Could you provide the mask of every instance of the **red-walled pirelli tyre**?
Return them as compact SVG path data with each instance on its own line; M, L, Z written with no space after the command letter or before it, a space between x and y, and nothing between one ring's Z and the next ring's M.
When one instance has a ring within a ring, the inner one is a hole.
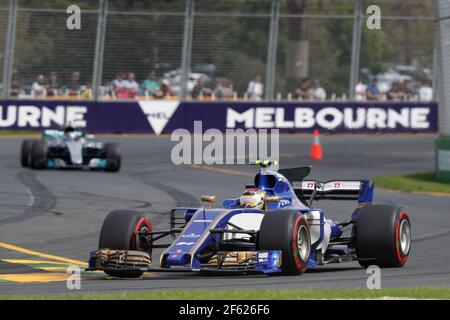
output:
M102 249L130 250L145 251L140 244L138 233L141 230L145 228L152 232L152 225L149 219L139 212L124 210L117 210L109 213L103 223L100 234L99 243L99 248ZM140 277L143 273L142 271L129 271L109 270L104 272L113 277L130 278Z
M304 215L293 210L274 210L266 213L262 221L258 236L258 250L282 250L282 266L281 264L282 273L288 275L296 275L304 273L307 267L311 249L310 229L308 224Z
M411 224L407 212L404 208L390 205L370 205L359 209L359 215L356 223L355 230L356 252L358 260L361 266L366 267L373 265L386 268L393 267L402 267L407 261L410 253L411 241Z

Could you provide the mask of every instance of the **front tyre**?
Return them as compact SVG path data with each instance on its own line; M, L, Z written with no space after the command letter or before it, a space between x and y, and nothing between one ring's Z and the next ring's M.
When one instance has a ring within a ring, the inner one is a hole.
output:
M27 140L23 140L21 146L21 152L20 156L21 166L24 167L29 167L30 165L31 159L31 155L32 147L34 140L26 139Z
M146 251L143 245L140 242L138 232L144 229L152 232L152 225L149 219L139 212L124 210L117 210L109 213L103 223L100 234L99 243L99 249L127 250ZM137 270L128 271L112 270L105 270L105 273L113 277L130 278L142 277L143 271Z
M258 236L258 250L282 250L282 262L281 266L282 274L289 275L296 275L304 273L307 267L311 250L311 239L309 226L305 217L303 214L293 210L277 210L266 213L262 221Z
M121 164L121 156L118 144L116 143L105 143L105 156L106 164L105 171L112 172L116 172L120 170Z
M409 257L411 244L411 224L407 212L404 208L390 205L370 205L359 209L359 215L356 222L355 229L356 255L361 266L366 267L372 265L376 265L383 268L396 267L402 267L407 261Z
M46 142L42 140L35 140L32 144L31 148L30 167L33 169L46 169L48 160L47 155L48 150Z

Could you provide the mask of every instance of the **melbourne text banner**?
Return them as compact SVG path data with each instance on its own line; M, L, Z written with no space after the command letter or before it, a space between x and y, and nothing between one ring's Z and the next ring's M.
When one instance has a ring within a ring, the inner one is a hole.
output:
M54 100L1 100L0 105L0 130L41 130L47 128L57 128L69 124L96 133L152 133L156 134L169 133L179 128L184 128L193 133L195 121L201 121L203 130L215 128L224 131L228 129L278 129L282 132L310 132L314 127L324 132L349 133L378 133L437 132L437 103L401 102L379 102L373 103L355 102L325 102L321 103L295 102L181 102L174 100L153 100L120 102L102 101L98 102L75 100L58 101Z

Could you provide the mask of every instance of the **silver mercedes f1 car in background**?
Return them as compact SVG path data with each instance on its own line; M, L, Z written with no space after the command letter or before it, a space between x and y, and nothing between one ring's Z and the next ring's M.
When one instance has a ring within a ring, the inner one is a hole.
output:
M87 134L82 130L69 126L62 130L45 130L42 134L42 139L27 139L22 142L20 159L22 167L29 167L33 169L62 168L80 168L104 170L111 172L116 172L120 170L121 164L121 154L117 143L104 142L100 142L96 140L94 135Z

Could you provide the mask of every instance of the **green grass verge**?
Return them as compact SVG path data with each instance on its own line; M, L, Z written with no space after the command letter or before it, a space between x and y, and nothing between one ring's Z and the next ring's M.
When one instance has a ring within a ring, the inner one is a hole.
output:
M446 193L450 194L450 183L445 183L436 181L435 177L435 173L419 173L415 174L402 175L390 176L380 176L375 179L376 186L378 187L395 190L410 192L419 192L442 193Z
M126 292L115 294L88 294L74 295L52 296L0 296L0 300L5 299L47 299L51 300L56 299L87 300L137 300L141 299L148 300L238 300L255 299L284 300L313 299L364 299L388 297L397 298L436 299L450 299L450 288L427 288L404 288L375 290L361 289L308 289L286 290L265 290L245 291L235 290L213 291L179 290L156 292Z
M27 135L39 135L40 133L40 132L28 130L20 130L16 131L12 130L0 130L0 137L9 137Z

